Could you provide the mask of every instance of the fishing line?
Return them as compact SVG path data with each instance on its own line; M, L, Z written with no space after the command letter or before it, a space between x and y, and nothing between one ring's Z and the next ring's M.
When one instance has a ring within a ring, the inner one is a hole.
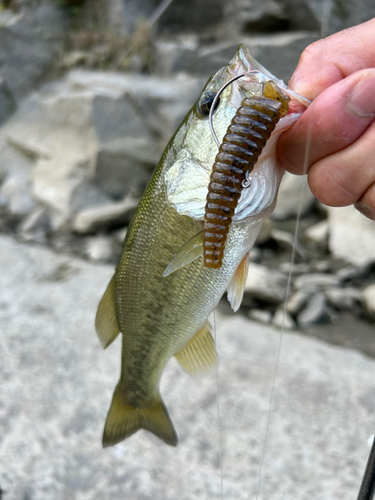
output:
M271 419L273 401L278 370L279 367L282 344L285 328L287 309L291 286L293 273L293 268L295 264L296 248L301 224L302 210L302 200L304 184L301 182L299 193L298 205L291 257L286 290L286 294L284 303L282 323L280 330L275 367L273 375L266 427L265 438L261 459L259 470L258 484L256 496L256 500L258 499L262 483L262 473L267 446ZM310 151L311 141L312 120L310 119L308 125L303 167L303 174L306 175L308 171ZM331 0L324 0L323 11L321 26L321 37L325 36L328 28L328 17L330 12ZM330 5L327 7L327 3Z
M223 470L222 444L222 439L221 422L220 415L219 392L219 385L218 362L218 358L215 364L216 380L217 398L216 396L217 406L218 425L219 435L219 439L220 451L219 458L220 456L221 479L221 495L223 500L224 500L224 492L223 481L224 477ZM213 312L213 319L214 341L216 350L217 352L217 342L216 319L216 311L214 307Z

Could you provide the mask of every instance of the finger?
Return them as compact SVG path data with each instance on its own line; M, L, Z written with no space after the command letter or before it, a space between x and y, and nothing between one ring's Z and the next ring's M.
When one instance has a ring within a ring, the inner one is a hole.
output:
M366 191L359 201L355 204L355 208L365 216L370 219L375 220L375 181Z
M375 69L365 69L356 73L328 88L318 96L290 130L281 136L278 145L278 152L281 163L286 169L293 173L298 174L306 173L309 167L321 159L347 147L359 138L375 118ZM308 155L305 151L308 147Z
M309 185L312 191L319 201L330 206L346 206L355 203L363 197L368 188L375 182L375 122L373 122L363 135L354 143L345 149L316 162L310 169L308 176ZM366 197L366 202L371 206L372 198Z
M315 99L323 90L343 79L355 72L366 68L375 67L375 18L366 23L344 30L329 37L318 41L307 47L302 54L296 69L288 85L291 89L311 99Z

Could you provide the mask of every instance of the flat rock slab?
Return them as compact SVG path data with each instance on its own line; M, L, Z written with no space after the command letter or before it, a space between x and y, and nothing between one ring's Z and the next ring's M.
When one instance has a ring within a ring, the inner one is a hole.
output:
M112 267L95 265L56 254L40 247L23 245L1 235L0 240L2 283L0 299L0 482L4 500L92 500L97 499L162 500L221 499L220 435L218 426L216 373L200 380L189 378L172 359L164 372L161 391L179 435L179 447L167 447L155 437L142 431L114 447L102 450L101 434L112 393L119 376L120 362L120 342L116 341L107 351L103 351L95 335L93 324L97 304L113 271ZM375 362L361 354L296 334L284 333L274 389L259 499L279 500L287 498L332 500L356 497L369 450L368 439L374 431L375 391ZM239 315L230 318L217 315L216 322L220 364L218 372L224 499L229 500L255 498L259 477L259 467L264 447L271 393L279 343L279 330L252 322Z

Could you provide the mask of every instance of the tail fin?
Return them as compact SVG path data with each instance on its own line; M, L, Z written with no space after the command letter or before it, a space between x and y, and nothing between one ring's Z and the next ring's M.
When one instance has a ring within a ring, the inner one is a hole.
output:
M130 436L142 428L150 431L166 443L173 446L177 446L178 438L165 406L159 394L152 403L147 407L143 408L137 408L132 406L127 403L125 396L119 385L118 385L115 390L103 433L103 447L107 447L118 443Z

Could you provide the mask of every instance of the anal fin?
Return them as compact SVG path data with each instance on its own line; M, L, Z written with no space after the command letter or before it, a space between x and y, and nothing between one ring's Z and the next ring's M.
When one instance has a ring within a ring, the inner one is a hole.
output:
M175 355L176 358L180 365L186 372L195 377L205 374L215 366L218 358L213 337L211 333L211 325L207 320L204 325L185 346L182 350Z
M197 258L203 255L203 230L202 230L185 243L169 263L163 274L164 277L181 268L184 267Z
M104 348L111 344L120 332L120 328L118 324L116 312L115 291L115 274L110 281L104 294L99 304L95 321L95 326L97 334Z
M249 254L247 253L236 270L227 288L227 298L231 305L232 309L236 312L239 308L241 304L246 284L249 266Z

